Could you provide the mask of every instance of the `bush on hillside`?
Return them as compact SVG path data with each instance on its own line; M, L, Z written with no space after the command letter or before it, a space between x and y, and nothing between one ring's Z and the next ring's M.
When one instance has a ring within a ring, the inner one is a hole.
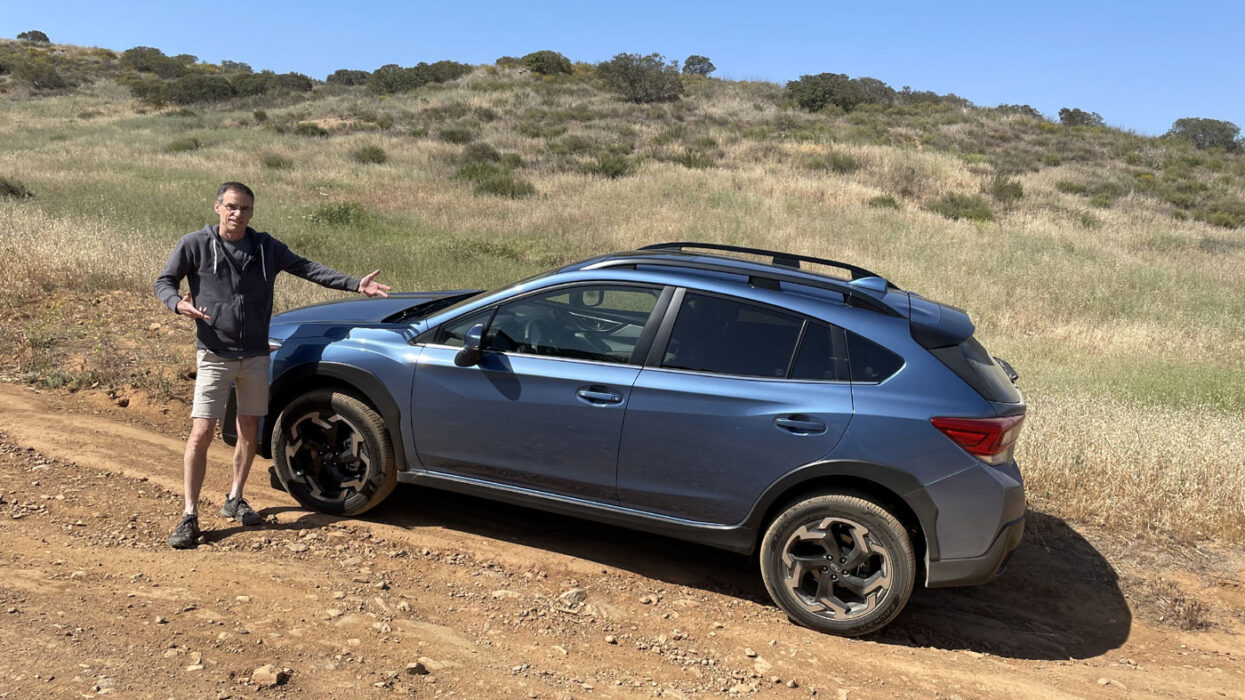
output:
M682 73L693 75L707 76L717 69L708 57L693 54L688 56L684 62Z
M519 67L521 63L519 58L511 56L503 56L496 59L495 64L496 66L504 68L512 68Z
M899 205L896 199L890 195L879 195L868 200L868 205L873 208L898 209Z
M1236 229L1245 226L1245 202L1238 199L1224 199L1195 210L1193 216L1197 219L1220 227Z
M470 72L471 66L451 61L439 61L432 64L420 63L413 67L405 68L395 64L388 64L377 69L369 76L366 84L369 91L378 94L395 94L412 91L431 82L441 83L456 79Z
M1240 127L1229 121L1203 118L1182 118L1175 121L1164 137L1189 142L1198 149L1221 148L1229 152L1241 151L1245 146L1239 138Z
M326 204L321 206L312 211L306 218L316 224L343 226L357 224L361 222L366 218L367 212L361 204L354 202L340 202L342 203Z
M1065 108L1059 110L1059 115L1060 123L1065 126L1078 126L1101 127L1105 125L1102 116L1096 113L1084 111L1078 108Z
M298 92L302 93L309 92L314 88L314 81L309 77L303 74L295 72L291 72L276 75L270 89L274 88L291 92Z
M445 142L460 145L469 143L475 139L476 133L472 130L465 127L451 126L438 130L437 135L438 139Z
M614 179L622 177L632 172L632 165L626 156L604 152L600 152L595 161L584 166L583 171L587 174Z
M856 171L861 167L861 163L855 158L849 154L836 151L832 151L827 154L819 156L810 156L804 162L804 166L810 170L831 172L839 174L846 174Z
M219 64L221 71L243 73L252 73L253 71L252 67L248 64L244 62L238 62L230 60L222 60Z
M273 154L264 154L261 158L261 165L266 168L275 170L288 169L294 164L290 159L278 154Z
M359 86L366 85L367 81L370 76L370 72L359 70L340 69L326 77L325 83L329 85L352 86Z
M352 159L361 164L382 164L387 162L388 158L386 153L382 147L375 145L365 145L351 152Z
M656 53L645 56L620 52L609 61L599 64L596 72L609 89L623 96L628 101L638 103L650 103L676 100L684 93L677 61L665 62L664 57Z
M18 33L16 39L33 43L46 44L50 43L50 40L47 34L38 30L32 30Z
M233 97L235 93L234 87L228 79L218 76L196 75L188 75L165 84L163 92L164 102L170 102L176 104L190 104L219 102Z
M0 176L0 198L13 198L17 199L30 198L35 195L21 183L15 180L10 180Z
M153 73L164 79L170 79L180 77L188 72L187 66L174 58L166 56L161 50L151 47L140 46L125 50L121 55L120 60L122 65L140 72L148 72Z
M9 67L13 77L25 82L34 88L41 90L56 90L71 87L72 83L61 74L50 64L42 60L30 60L14 61Z
M266 94L272 87L275 81L275 73L271 71L262 71L258 73L250 73L235 75L230 81L237 95L242 96L253 96Z
M572 68L570 60L560 53L550 50L542 50L524 55L519 61L522 66L534 72L542 75L571 74Z
M951 219L966 219L974 221L992 221L994 217L993 212L985 199L978 195L966 195L951 193L938 199L928 205L929 210Z
M295 135L317 137L325 137L329 135L328 131L319 125L311 122L300 122L294 126L293 132Z
M459 158L459 162L464 164L473 163L499 163L502 159L502 155L492 146L483 142L468 144L463 151Z
M1023 188L1021 183L1013 178L1003 177L996 177L991 183L990 188L990 192L993 198L997 201L1004 204L1009 204L1018 201L1023 198Z
M197 150L202 146L201 142L195 137L185 137L173 141L164 147L164 151L170 153L187 152Z
M895 91L883 82L872 78L853 79L843 74L822 73L815 75L805 75L787 84L785 90L786 96L803 109L810 112L821 112L831 104L847 113L862 104L888 104L894 102L896 97Z

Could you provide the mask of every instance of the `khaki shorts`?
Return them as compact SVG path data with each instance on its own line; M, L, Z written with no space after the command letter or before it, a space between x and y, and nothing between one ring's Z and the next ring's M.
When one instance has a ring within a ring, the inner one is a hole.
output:
M218 419L224 418L230 387L236 387L238 415L262 416L268 413L268 375L270 359L268 355L236 359L224 358L200 348L197 352L197 372L191 418L202 418Z

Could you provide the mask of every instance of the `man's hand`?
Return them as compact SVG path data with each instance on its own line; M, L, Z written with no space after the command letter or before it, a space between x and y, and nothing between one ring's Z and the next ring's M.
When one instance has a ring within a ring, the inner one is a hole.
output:
M381 270L378 269L365 277L361 280L357 291L361 294L370 297L388 297L387 293L391 288L390 286L378 283L375 280Z
M176 312L180 315L184 315L196 319L209 320L211 317L206 314L206 307L195 307L191 296L188 292L178 303L176 307Z

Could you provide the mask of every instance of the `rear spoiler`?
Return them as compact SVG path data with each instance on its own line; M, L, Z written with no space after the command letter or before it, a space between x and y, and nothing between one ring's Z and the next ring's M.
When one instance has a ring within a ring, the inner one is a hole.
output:
M973 336L975 327L965 310L931 301L916 294L910 294L910 327L912 337L922 346L928 349L938 348L958 345Z

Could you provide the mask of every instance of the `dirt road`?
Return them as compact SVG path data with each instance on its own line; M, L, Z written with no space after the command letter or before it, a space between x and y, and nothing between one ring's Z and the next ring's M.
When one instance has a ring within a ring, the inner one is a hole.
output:
M207 541L195 551L171 551L165 541L180 512L180 457L186 424L184 408L149 405L138 395L123 408L103 394L40 392L9 382L0 390L0 697L327 697L383 695L562 698L755 694L771 697L890 698L1245 697L1245 557L1239 549L1160 546L1100 536L1032 509L1026 539L1005 578L981 588L915 592L907 610L883 632L861 641L824 636L792 625L768 602L754 566L747 559L675 541L428 490L400 487L385 505L360 520L311 515L268 484L261 460L247 497L269 522L246 530L215 516L227 487L227 448L212 452L203 520Z

